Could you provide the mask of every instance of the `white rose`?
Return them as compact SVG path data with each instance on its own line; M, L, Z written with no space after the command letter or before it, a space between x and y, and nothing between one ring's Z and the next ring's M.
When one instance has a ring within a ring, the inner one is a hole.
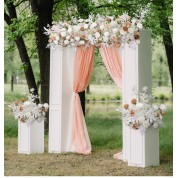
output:
M111 26L113 26L117 25L117 22L115 21L111 21Z
M112 31L114 32L112 33L117 33L118 31L117 27L116 29L115 27Z
M84 29L88 29L89 25L87 24L85 24L84 27Z
M77 35L75 38L76 41L79 41L80 39L79 35L78 37Z
M73 30L71 29L73 28L69 28L68 31L69 34L71 34Z
M144 116L140 116L138 119L139 123L141 123L141 124L145 121L145 117Z
M139 22L138 21L137 26L140 30L141 29L143 28L143 25Z
M58 41L60 39L58 35L55 35L55 40Z
M104 36L107 37L110 35L108 31L106 31L105 33L104 31Z
M62 32L66 31L66 28L62 28L61 31L64 31Z
M137 103L136 106L137 109L142 109L143 108L143 104L141 103Z
M83 19L79 19L78 22L82 23L84 20Z
M67 35L66 39L69 40L70 39L70 35Z
M42 104L38 104L38 108L42 108Z
M95 22L91 24L90 27L91 28L95 28L97 26L97 22L96 24Z
M143 123L143 126L144 128L148 128L150 125L149 120L145 120Z
M108 37L103 37L103 41L106 42L108 42Z
M102 30L106 27L104 25L100 25L100 29Z
M46 109L50 107L49 106L48 103L44 103L43 105Z
M66 39L64 42L65 45L68 45L69 43L68 39L67 41Z
M55 40L52 42L56 45L59 43L57 42L59 41Z
M136 19L134 18L131 20L132 24L135 24L136 23Z
M134 33L134 27L133 29L132 27L128 29L128 31L130 34Z
M151 126L154 128L158 128L158 126L159 126L157 122L156 122Z
M36 89L32 88L31 87L30 92L34 92L34 90Z
M26 107L30 105L30 102L29 101L25 101L24 104L25 108Z
M66 36L66 32L61 32L61 36L64 37Z
M126 33L127 32L122 29L120 31L121 36L122 35L125 35Z
M161 110L164 111L168 108L163 104L161 104L160 107Z
M73 37L71 40L70 38L70 42L74 42L74 41Z
M81 45L85 44L85 41L81 40L80 42L79 40L79 45Z
M100 33L98 32L96 32L95 35L96 38L99 38L100 37Z

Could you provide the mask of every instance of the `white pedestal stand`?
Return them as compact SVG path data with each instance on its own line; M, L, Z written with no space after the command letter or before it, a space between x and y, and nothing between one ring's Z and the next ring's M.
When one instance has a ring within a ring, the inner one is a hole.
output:
M64 48L60 47L52 48L51 46L50 55L50 86L49 117L49 152L51 153L55 153L68 152L72 151L70 147L70 139L68 139L70 136L72 131L71 127L72 121L71 122L71 117L73 109L73 104L72 100L73 92L73 75L74 67L75 49L77 49L73 47L71 48Z
M142 30L141 35L140 44L134 49L130 48L126 45L121 51L122 58L123 64L123 87L122 91L123 99L123 103L130 103L130 101L133 97L133 88L135 88L140 92L143 86L147 86L150 93L151 93L152 87L151 61L151 37L150 32L146 30ZM131 166L145 167L148 166L155 166L159 165L159 129L150 128L146 132L142 134L139 130L134 130L127 126L123 123L123 161L128 161L128 165Z
M21 123L23 122L18 121L18 153L26 154L39 153L44 153L44 121L38 122L36 121L32 123L33 124L29 126L25 123Z

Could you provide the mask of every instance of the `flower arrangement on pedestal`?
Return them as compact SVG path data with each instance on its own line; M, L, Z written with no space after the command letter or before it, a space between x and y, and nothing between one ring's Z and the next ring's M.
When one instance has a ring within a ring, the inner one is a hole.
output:
M46 119L45 116L46 112L48 112L49 106L47 103L41 104L37 104L36 105L35 100L39 98L38 97L37 95L34 95L34 88L30 89L30 94L28 96L28 100L25 99L25 97L22 97L20 100L13 103L9 105L8 106L12 109L12 113L13 113L15 119L19 119L21 122L26 123L29 125L30 125L35 121L41 122L42 120Z
M140 129L143 131L150 127L157 128L163 124L163 117L166 113L166 111L167 107L163 104L159 105L161 106L153 105L153 107L151 103L153 98L152 95L150 95L149 96L147 87L146 86L142 88L142 92L139 92L138 95L139 102L134 98L132 99L130 104L124 104L122 111L122 113L123 119L127 126L129 126L133 129Z
M90 15L88 19L74 18L70 21L66 22L68 21L53 22L53 25L51 27L45 28L45 34L49 36L49 42L48 46L53 45L59 45L65 47L70 47L83 45L87 46L92 45L99 47L103 44L110 46L114 45L119 47L125 43L132 45L135 43L139 43L140 31L143 27L142 22L141 24L142 19L131 18L128 14L124 13L124 14L115 18L114 16Z

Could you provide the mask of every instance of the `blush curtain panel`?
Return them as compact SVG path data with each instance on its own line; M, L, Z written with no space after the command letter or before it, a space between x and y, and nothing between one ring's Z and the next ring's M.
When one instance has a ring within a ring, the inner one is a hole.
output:
M91 145L86 125L85 120L82 109L79 96L78 93L84 91L87 87L89 83L92 74L94 62L94 46L92 45L89 47L85 48L81 46L76 48L76 52L74 64L74 73L73 96L73 115L72 142L72 147L75 153L76 152L82 154L87 154L91 153Z
M99 48L99 49L102 59L106 67L108 72L116 84L121 90L122 86L122 61L120 57L119 50L119 48L114 46L108 47L107 47L103 45Z
M111 77L119 88L121 89L122 87L122 61L119 52L119 48L114 46L108 47L107 47L103 45L99 48L100 53L102 57L102 59L107 69L107 70ZM118 159L122 159L122 152L120 152L115 154L114 153L114 158L120 160Z

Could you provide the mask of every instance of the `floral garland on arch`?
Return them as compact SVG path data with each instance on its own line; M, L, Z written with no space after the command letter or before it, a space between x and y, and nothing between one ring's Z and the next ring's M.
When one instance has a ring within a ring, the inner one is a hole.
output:
M143 27L141 20L135 18L131 18L128 14L124 13L124 14L116 18L113 16L90 15L88 19L74 18L70 21L66 22L68 21L53 22L51 27L48 24L48 28L44 28L45 30L45 34L49 36L49 41L48 47L52 45L53 46L58 45L64 47L74 47L82 45L88 46L89 45L94 45L99 47L103 44L110 46L117 46L119 47L127 43L131 46L140 43L139 39L140 35L140 31Z

